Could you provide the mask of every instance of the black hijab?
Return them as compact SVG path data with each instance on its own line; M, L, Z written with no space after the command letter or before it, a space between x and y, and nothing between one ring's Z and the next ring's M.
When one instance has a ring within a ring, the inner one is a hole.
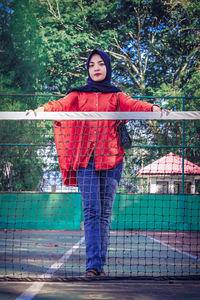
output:
M95 49L89 55L87 59L87 66L88 74L87 85L81 87L77 87L70 89L70 91L68 93L75 91L86 92L99 92L106 93L121 92L121 90L113 85L111 83L111 76L112 72L110 59L109 55L105 52L104 51ZM100 55L104 62L105 63L107 72L106 75L105 79L103 81L97 82L92 80L89 74L89 63L91 58L93 54L97 54Z

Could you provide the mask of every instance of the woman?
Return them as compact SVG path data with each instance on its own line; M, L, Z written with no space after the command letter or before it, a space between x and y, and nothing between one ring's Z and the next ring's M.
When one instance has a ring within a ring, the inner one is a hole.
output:
M78 186L82 196L84 215L84 224L86 251L86 276L105 276L103 268L106 260L106 255L109 239L110 223L113 203L122 173L123 167L124 150L119 138L116 121L108 120L88 120L86 121L62 121L54 123L54 127L55 139L59 161L64 183L66 185ZM111 84L111 64L108 54L100 50L93 50L90 54L87 60L88 79L86 86L71 89L66 97L59 100L47 103L35 110L35 112L54 111L117 111L119 107L119 111L161 111L159 107L145 102L136 100L121 92L121 90Z

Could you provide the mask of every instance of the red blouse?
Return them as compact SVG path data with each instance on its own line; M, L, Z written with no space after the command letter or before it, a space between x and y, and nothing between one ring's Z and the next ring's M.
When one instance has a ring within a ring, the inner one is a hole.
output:
M117 131L116 120L69 120L60 121L54 122L54 130L56 147L61 171L64 185L77 186L76 175L76 170L80 167L87 167L91 154L94 152L96 170L113 168L118 165L124 156L124 151ZM115 93L94 93L76 92L76 91L69 94L65 97L53 102L46 103L44 106L45 111L79 111L86 112L90 111L99 112L108 111L106 112L117 111L118 101L120 106L120 111L151 111L153 105L149 103L137 100L121 92L117 94Z

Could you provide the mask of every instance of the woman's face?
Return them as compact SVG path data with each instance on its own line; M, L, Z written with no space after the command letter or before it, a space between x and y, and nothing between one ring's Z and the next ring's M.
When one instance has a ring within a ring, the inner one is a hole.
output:
M89 62L89 74L92 80L98 82L103 81L105 79L107 71L106 68L106 66L103 60L100 55L97 54L93 54Z

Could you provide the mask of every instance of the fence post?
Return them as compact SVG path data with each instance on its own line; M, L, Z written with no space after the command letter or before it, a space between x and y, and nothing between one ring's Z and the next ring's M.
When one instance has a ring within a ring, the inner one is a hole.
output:
M185 152L184 154L185 148L185 122L186 121L182 120L182 195L186 194L185 193L184 188L184 166ZM185 111L185 97L183 97L182 108L183 111Z
M184 169L185 151L185 120L182 120L182 188L181 195L180 199L181 203L179 203L181 211L180 215L181 215L182 220L183 224L182 228L182 230L189 230L189 228L187 212L186 202L188 198L186 194L185 196L185 178ZM183 97L182 106L182 111L185 111L185 97Z

